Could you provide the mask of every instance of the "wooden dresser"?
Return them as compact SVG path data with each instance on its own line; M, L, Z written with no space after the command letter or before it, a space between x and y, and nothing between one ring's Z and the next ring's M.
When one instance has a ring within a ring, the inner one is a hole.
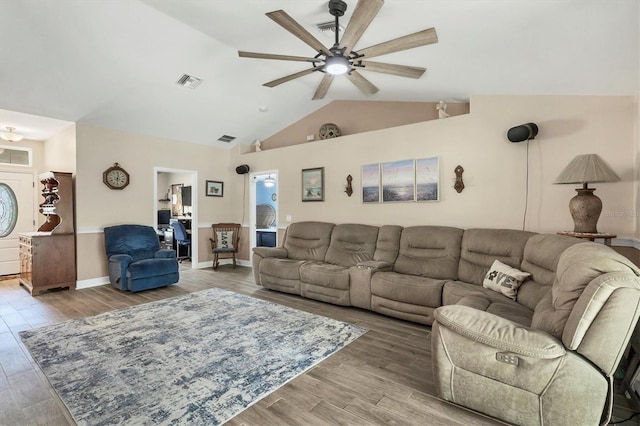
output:
M76 285L75 240L73 213L73 185L71 173L53 172L48 172L37 176L42 186L41 193L43 199L39 210L47 219L37 232L23 233L19 234L20 252L20 283L34 296L38 295L41 291L56 288L68 288L73 291Z

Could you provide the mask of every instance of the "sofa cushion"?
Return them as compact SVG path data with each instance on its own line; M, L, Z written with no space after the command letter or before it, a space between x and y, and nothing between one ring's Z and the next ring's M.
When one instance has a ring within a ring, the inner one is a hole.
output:
M378 261L387 262L393 264L397 258L399 250L401 233L403 229L401 226L391 225L384 225L379 228L377 242L373 260Z
M328 264L320 262L305 262L300 267L300 280L304 283L308 283L330 288L340 289L345 290L349 290L349 268L344 266Z
M284 246L287 250L287 254L288 258L298 260L315 260L320 261L324 260L330 242L331 232L335 225L330 223L318 222L300 222L291 224L287 229Z
M496 259L514 268L520 268L526 242L533 233L524 231L500 229L469 229L464 231L461 247L460 259L458 271L458 279L464 282L481 285L486 274L492 264Z
M524 249L523 259L520 270L521 269L532 274L529 280L523 283L518 292L517 301L528 308L534 310L536 306L549 290L554 280L560 255L570 246L581 243L586 241L570 237L550 234L535 234L528 239Z
M459 259L461 241L463 230L451 227L425 226L414 226L403 229L400 240L399 254L394 265L394 271L401 274L419 275L436 279L456 279Z
M418 305L432 307L439 307L442 303L442 288L447 280L440 280L426 277L402 274L395 272L378 272L373 275L371 285L371 291L372 295L378 296L386 299Z
M331 233L331 241L324 260L328 263L347 267L354 266L358 263L364 261L372 260L376 247L376 243L378 236L378 227L366 225L354 224L339 224L334 227Z
M138 279L168 274L177 273L178 271L178 264L175 258L154 258L150 259L145 259L130 263L127 272L127 277L133 277L134 279Z
M302 260L296 260L276 258L264 258L260 263L260 273L266 275L278 278L300 280L300 266L306 262Z

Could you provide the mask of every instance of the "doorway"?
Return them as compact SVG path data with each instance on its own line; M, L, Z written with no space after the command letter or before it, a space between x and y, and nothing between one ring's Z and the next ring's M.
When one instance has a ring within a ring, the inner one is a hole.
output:
M35 230L35 176L33 172L8 172L0 171L0 275L11 275L20 273L19 250L19 243L18 234Z
M277 232L278 226L278 174L277 170L271 170L269 171L255 172L250 175L250 247L276 247L278 238Z
M197 171L155 167L154 169L153 216L158 234L165 242L165 247L174 246L173 242L165 239L173 239L172 232L165 232L169 227L169 220L176 219L183 223L191 237L191 269L198 269L198 263L198 184ZM187 253L177 253L183 255Z

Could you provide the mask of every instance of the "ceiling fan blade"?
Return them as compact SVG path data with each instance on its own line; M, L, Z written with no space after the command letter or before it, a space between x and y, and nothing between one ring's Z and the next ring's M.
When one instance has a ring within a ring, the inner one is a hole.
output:
M277 11L266 13L267 16L298 38L310 46L316 51L321 52L329 56L333 56L333 54L319 41L283 10L277 10Z
M363 34L377 14L384 3L384 0L359 0L340 41L340 48L346 48L344 54L348 55L357 43Z
M319 84L312 98L312 100L314 100L323 99L326 95L331 84L333 80L334 76L329 74L325 74L325 75Z
M352 71L351 73L347 75L348 79L364 93L368 95L372 95L378 92L380 90L368 80L356 71Z
M362 55L366 58L370 58L386 54L400 51L431 44L439 42L434 28L430 28L428 29L411 34L381 43L358 51L358 53Z
M362 65L364 65L364 70L395 75L398 76L417 79L421 77L426 70L425 68L419 67L401 65L384 63L369 61L361 61Z
M313 72L321 69L323 67L314 67L280 78L263 84L263 86L270 87L274 87L281 84L299 77L313 73Z
M317 58L305 57L284 55L260 53L252 52L238 51L239 57L251 58L266 59L281 60L292 61L315 62L321 62L321 60Z

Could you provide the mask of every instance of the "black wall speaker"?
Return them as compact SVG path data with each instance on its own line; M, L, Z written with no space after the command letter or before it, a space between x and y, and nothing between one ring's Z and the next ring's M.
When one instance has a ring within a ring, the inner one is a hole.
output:
M236 173L240 175L248 173L250 170L249 166L245 164L237 167L236 168Z
M534 139L538 132L538 126L534 123L527 123L512 128L508 130L507 135L508 140L513 143L521 142L527 140Z

